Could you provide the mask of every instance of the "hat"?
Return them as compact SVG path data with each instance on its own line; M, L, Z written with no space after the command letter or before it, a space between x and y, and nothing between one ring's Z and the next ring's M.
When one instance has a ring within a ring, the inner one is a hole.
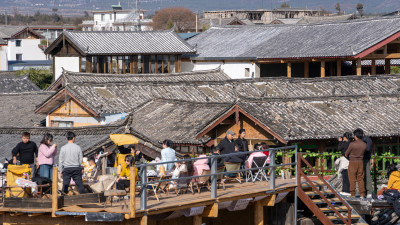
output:
M235 133L233 131L229 130L227 131L227 135L234 135Z

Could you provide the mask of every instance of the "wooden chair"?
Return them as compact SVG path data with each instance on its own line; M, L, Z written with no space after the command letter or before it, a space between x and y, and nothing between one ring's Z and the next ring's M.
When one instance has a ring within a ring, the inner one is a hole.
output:
M200 177L196 179L198 179L196 183L196 188L197 186L198 193L200 193L200 189L203 187L207 187L208 190L210 190L210 177L208 176L204 177ZM209 170L203 170L201 175L207 175L211 174L211 171Z
M225 162L225 167L227 172L232 171L240 170L241 163L233 163ZM241 173L236 173L236 176L234 177L230 177L225 175L223 181L223 182L228 181L239 181L237 182L241 183Z
M176 181L175 187L174 188L176 195L179 195L179 191L185 191L186 194L189 189L194 195L194 193L192 179L193 178L185 178L187 179L183 179ZM181 172L179 176L179 178L189 177L188 173L186 172Z
M160 181L164 179L164 177L162 174L159 178L159 182L154 184L148 184L148 186L147 188L152 190L158 202L159 200L159 198L157 194L159 192L161 198L161 192L167 194L168 196L168 191L165 191L165 188L169 188L168 187L170 183L171 182L162 182Z

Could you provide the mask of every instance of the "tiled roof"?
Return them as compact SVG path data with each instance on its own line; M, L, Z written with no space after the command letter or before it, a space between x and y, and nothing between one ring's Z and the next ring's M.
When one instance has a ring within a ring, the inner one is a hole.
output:
M16 26L4 25L0 25L0 38L10 39L8 38L10 38L17 33L28 27L24 26Z
M298 21L297 24L302 24L319 23L328 22L341 21L345 21L354 18L354 14L347 14L343 15L325 16L305 16Z
M16 93L8 94L0 93L0 126L5 127L32 127L41 126L46 117L45 115L35 114L34 111L37 105L41 104L45 100L51 96L55 92L48 92L39 91L35 92Z
M189 44L196 46L197 52L191 59L221 59L225 58L270 59L299 58L322 57L345 57L354 56L377 44L400 31L400 17L389 17L387 18L382 18L362 20L354 20L343 22L303 25L272 25L250 26L231 26L211 28L188 40Z
M126 31L123 32L119 31L64 31L62 36L61 34L46 50L46 55L58 44L58 40L62 39L63 35L71 41L83 54L92 55L106 55L115 54L119 55L128 54L166 54L191 53L195 52L195 49L182 39L173 31L144 31L140 32Z
M27 75L23 76L17 76L15 71L8 71L4 72L0 72L0 93L12 93L27 92L38 91L41 89L35 85L28 77Z
M170 139L175 143L186 144L184 143L197 144L201 144L209 140L207 137L200 140L196 139L197 132L204 126L212 121L231 108L233 104L225 103L201 103L171 100L159 99L150 102L136 109L132 114L133 118L131 126L133 130L134 130L149 138L153 143L161 142L166 139Z

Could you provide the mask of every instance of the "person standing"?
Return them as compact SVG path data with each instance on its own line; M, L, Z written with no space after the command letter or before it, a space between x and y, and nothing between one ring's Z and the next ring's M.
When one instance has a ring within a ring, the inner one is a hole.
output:
M239 132L239 137L235 140L235 144L240 145L238 146L242 146L240 150L239 148L239 151L246 152L248 152L249 151L248 146L248 141L245 139L246 133L245 129L240 129Z
M175 161L177 160L176 157L175 151L176 150L172 149L173 142L170 140L167 139L163 141L163 148L161 151L161 162ZM167 171L171 171L173 168L175 163L167 163L166 167L165 165ZM162 164L163 166L166 164Z
M68 188L72 177L78 189L79 193L81 194L85 193L84 187L82 179L82 170L81 166L83 161L83 154L80 146L74 143L76 139L76 135L72 132L67 132L66 136L68 143L61 147L59 159L59 165L62 172L63 178L63 186L62 190L64 193L68 193Z
M43 138L40 144L38 152L38 159L40 171L40 177L45 177L51 179L52 179L53 169L54 159L57 153L57 144L50 145L53 140L53 136L49 133L46 133L43 137Z
M363 160L363 164L364 168L365 176L364 180L366 188L367 198L372 198L373 188L371 174L371 168L370 163L372 151L372 139L368 136L363 135L363 136L362 140L366 143L367 147L365 152Z
M218 144L218 148L219 148L221 154L227 154L235 152L235 144L233 140L233 135L236 133L232 132L234 131L228 130L226 134L226 137Z
M353 137L351 133L346 131L343 135L343 137L339 137L338 140L339 142L338 149L341 153L341 157L335 161L335 165L338 169L338 176L339 180L341 177L342 181L342 190L341 194L345 196L351 195L350 194L350 184L348 174L348 170L349 160L345 157L345 153L349 146Z
M16 165L17 163L17 157L19 154L19 160L22 165L25 164L29 164L33 171L39 168L38 155L38 149L36 143L30 141L30 133L26 132L22 132L22 142L18 143L16 147L12 150L13 164ZM35 158L36 160L36 165L35 162Z
M351 143L345 153L345 157L349 157L349 162L348 173L350 184L350 193L354 198L356 191L356 181L358 184L359 190L361 198L365 198L364 172L363 163L363 159L367 146L362 140L363 135L363 131L359 128L353 132L355 141Z

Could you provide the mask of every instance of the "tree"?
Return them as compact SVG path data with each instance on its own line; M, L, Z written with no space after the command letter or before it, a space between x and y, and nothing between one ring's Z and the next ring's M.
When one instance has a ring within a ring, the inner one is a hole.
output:
M167 30L171 29L174 25L174 24L171 17L170 17L167 22L166 27Z
M338 2L337 4L336 2L335 9L336 10L338 15L342 14L341 13L340 3Z
M52 82L53 77L51 72L49 71L51 70L39 69L31 68L29 69L17 71L17 75L23 75L28 74L28 78L34 82L39 88L44 89L48 88Z
M362 18L363 14L364 7L362 3L358 3L356 7L356 8Z
M280 8L290 8L290 5L288 3L284 2L280 5Z
M162 30L167 28L170 27L171 23L175 25L175 28L177 32L181 32L186 31L193 28L195 25L195 14L189 9L181 7L170 7L172 8L167 8L160 10L156 12L153 18L153 29L156 30Z

